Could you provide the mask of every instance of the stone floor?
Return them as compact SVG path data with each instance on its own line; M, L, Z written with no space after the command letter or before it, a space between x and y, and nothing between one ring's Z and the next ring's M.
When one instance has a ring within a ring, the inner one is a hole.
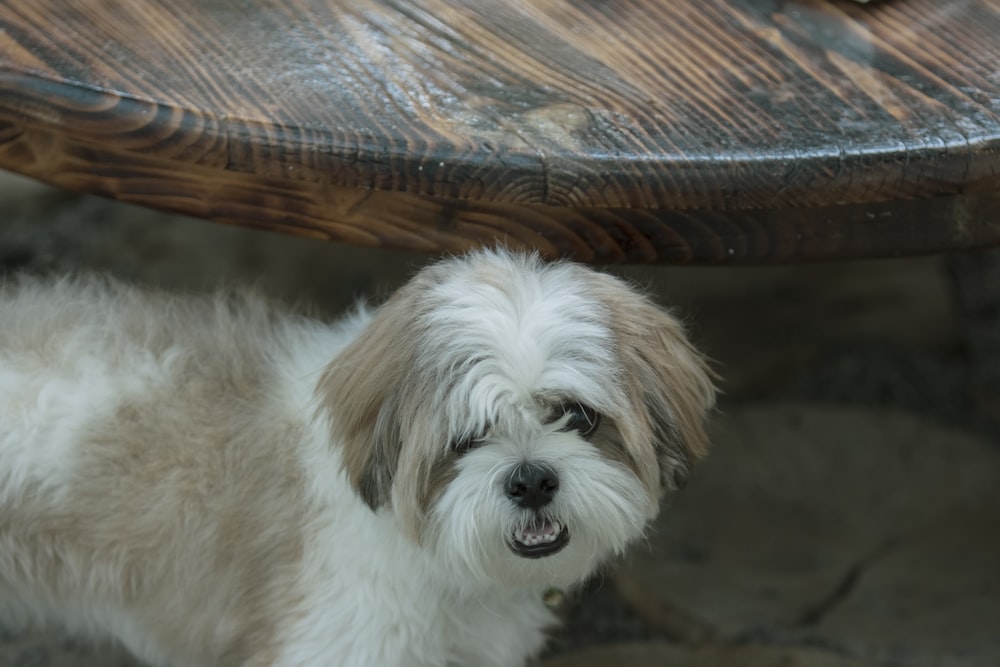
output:
M647 538L620 567L565 602L566 628L555 636L545 667L616 665L691 667L995 667L1000 664L1000 444L975 390L981 362L968 357L983 346L969 343L969 324L954 312L951 285L942 257L755 269L633 267L619 270L676 306L723 376L725 393L713 426L715 450L685 490L674 497ZM311 301L334 315L360 295L390 290L427 257L405 252L342 246L217 225L57 191L0 173L0 270L110 270L126 279L197 291L223 283L253 282L280 299ZM0 630L0 667L133 667L127 656L44 634L14 635Z

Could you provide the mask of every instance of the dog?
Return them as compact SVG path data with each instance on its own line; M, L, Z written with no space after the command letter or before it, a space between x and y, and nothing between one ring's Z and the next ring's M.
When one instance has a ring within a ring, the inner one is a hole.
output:
M79 637L115 640L148 664L165 667L288 666L394 667L518 666L540 653L556 617L542 600L547 590L576 588L643 535L665 492L677 488L708 447L704 424L715 398L714 375L673 316L621 279L567 261L547 263L532 255L492 248L432 263L378 307L360 307L334 324L275 308L255 295L177 296L104 278L10 279L0 295L0 618L7 627L52 623Z

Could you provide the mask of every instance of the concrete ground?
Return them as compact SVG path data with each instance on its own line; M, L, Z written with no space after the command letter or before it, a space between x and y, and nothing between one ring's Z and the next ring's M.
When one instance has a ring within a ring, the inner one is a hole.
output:
M770 268L614 268L650 288L689 321L695 339L716 361L725 393L713 425L715 450L685 490L673 497L647 539L619 568L564 603L566 627L554 637L547 667L619 664L740 667L995 667L1000 664L1000 448L988 401L981 400L984 339L1000 339L1000 331L971 326L966 316L977 273L968 274L969 257L892 260ZM0 271L110 270L126 279L186 290L205 290L219 284L252 282L281 299L310 301L334 315L360 295L391 290L428 257L406 252L343 246L218 225L62 192L0 173ZM135 663L110 649L84 646L48 633L17 635L0 630L0 666L125 667ZM956 265L966 275L961 299L952 293Z

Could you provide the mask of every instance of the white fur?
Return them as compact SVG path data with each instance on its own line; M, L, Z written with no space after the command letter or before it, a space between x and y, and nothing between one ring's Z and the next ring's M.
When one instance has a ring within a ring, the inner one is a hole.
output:
M374 334L381 310L362 310L334 325L280 312L255 297L181 298L101 280L15 281L0 293L0 617L5 623L55 623L84 636L116 639L148 663L161 667L236 665L379 667L518 666L540 651L554 618L541 599L548 586L574 587L638 537L657 510L658 488L648 488L634 471L548 416L538 397L572 397L621 422L635 413L617 356L612 310L579 280L590 271L497 251L451 260L425 272L427 285L414 284L415 302L384 306L414 311L411 329L397 333L417 351L415 366L398 375L414 385L396 389L422 406L419 413L437 435L428 452L406 442L408 423L392 425L402 438L400 466L393 474L392 501L370 508L351 482L336 433L345 417L318 392ZM567 524L572 539L562 551L539 560L519 557L507 542L534 514L514 506L503 492L503 479L523 461L544 462L559 472L560 491L539 514ZM475 435L478 446L455 460L453 475L424 514L398 489L417 472L403 469L409 452L422 464L448 455L453 440ZM699 376L702 403L711 403L710 384ZM394 416L378 405L380 429ZM406 517L420 515L416 533Z

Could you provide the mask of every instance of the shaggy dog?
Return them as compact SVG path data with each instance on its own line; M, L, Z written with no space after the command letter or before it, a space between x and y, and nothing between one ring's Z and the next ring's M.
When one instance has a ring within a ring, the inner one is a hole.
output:
M83 637L112 638L152 665L184 667L257 666L429 667L522 665L541 650L554 617L542 601L547 588L576 586L642 534L664 491L676 487L707 448L703 422L715 396L709 370L674 318L619 279L568 262L551 263L500 249L449 259L426 268L381 306L331 324L275 309L254 296L179 297L101 279L15 280L0 291L0 616L5 624L53 623Z

